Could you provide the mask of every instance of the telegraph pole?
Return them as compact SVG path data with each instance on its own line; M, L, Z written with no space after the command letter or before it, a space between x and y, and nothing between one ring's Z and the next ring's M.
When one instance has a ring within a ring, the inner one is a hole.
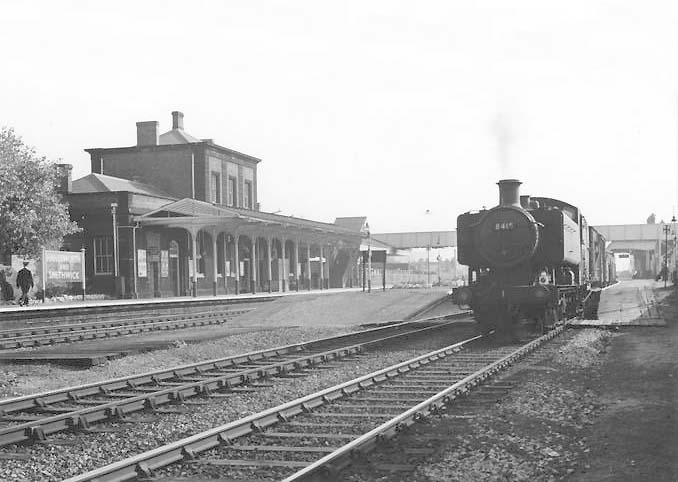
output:
M668 236L672 228L668 225L663 226L663 231L665 234L665 246L664 267L663 272L664 284L664 288L668 287L667 286L668 272Z
M369 225L370 224L366 223L368 241L367 260L367 279L368 293L371 293L371 235Z

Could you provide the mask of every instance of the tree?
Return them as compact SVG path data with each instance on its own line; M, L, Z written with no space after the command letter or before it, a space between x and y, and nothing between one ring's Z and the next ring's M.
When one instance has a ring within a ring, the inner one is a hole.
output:
M50 249L59 249L65 235L76 233L79 229L76 223L70 221L67 205L63 204L56 190L57 174L56 167L48 162L45 157L39 157L33 148L25 145L12 129L3 127L0 131L0 254L13 254L28 257L37 257L43 247Z

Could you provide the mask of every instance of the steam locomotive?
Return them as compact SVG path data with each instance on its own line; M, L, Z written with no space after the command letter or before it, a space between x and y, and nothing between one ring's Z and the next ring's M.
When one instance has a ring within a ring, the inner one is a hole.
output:
M606 250L606 239L590 225L577 207L559 200L543 197L519 196L520 181L513 179L499 180L499 205L490 209L460 214L457 219L458 261L468 267L468 286L457 289L454 295L458 304L471 307L476 319L484 329L510 330L520 321L529 321L542 330L552 326L562 320L577 317L596 318L601 288L613 282L615 277L614 256Z

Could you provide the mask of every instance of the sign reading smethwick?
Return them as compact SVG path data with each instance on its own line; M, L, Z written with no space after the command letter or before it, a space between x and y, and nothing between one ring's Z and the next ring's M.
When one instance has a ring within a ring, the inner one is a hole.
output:
M81 283L82 287L82 296L84 301L85 295L85 253L83 248L80 252L60 251L42 249L42 275L43 303L44 301L47 282L60 283Z

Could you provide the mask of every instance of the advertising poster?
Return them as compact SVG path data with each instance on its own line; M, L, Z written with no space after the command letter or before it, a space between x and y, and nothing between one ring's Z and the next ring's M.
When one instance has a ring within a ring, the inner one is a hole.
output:
M138 277L143 278L147 277L147 269L146 250L142 249L137 250L138 273Z
M169 251L167 250L161 250L160 253L161 273L161 277L166 278L169 276Z

